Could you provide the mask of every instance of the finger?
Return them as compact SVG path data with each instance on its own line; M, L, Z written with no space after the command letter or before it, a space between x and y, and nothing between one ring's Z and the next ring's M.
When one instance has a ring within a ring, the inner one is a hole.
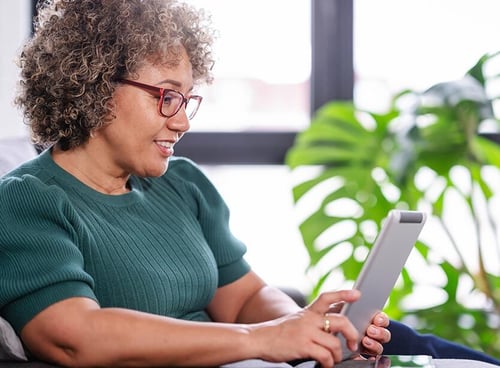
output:
M348 347L351 351L355 351L358 349L358 345L359 333L349 320L345 317L339 314L327 314L324 318L328 319L330 332L332 334L336 334L341 333L344 337L346 341ZM339 351L340 356L341 358L341 352ZM323 328L325 325L323 321Z
M361 293L357 290L340 290L342 291L326 292L321 294L308 306L306 308L314 312L321 314L325 314L329 310L331 305L336 303L343 302L353 302L359 299Z
M330 305L328 311L325 313L339 313L342 309L342 308L346 303L343 301L335 303L334 303Z
M310 355L311 359L315 360L316 361L324 368L329 368L333 367L335 362L335 358L330 349L326 348L321 344L314 344L309 350Z
M383 312L378 312L374 317L372 323L375 325L382 327L388 327L390 322L388 316Z
M316 334L313 340L315 344L322 347L327 350L329 355L331 356L332 362L340 362L343 357L340 340L335 336L331 333L324 333Z
M361 342L363 352L370 355L381 355L383 352L383 346L378 341L374 340L367 336L364 336Z
M388 343L391 339L391 334L389 330L383 327L379 327L375 325L370 325L367 330L366 333L367 336L383 344Z

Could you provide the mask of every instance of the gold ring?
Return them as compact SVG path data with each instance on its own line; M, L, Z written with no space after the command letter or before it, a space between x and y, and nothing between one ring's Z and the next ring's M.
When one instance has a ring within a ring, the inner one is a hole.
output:
M326 316L324 319L323 330L328 333L330 333L331 332L330 327L330 321Z

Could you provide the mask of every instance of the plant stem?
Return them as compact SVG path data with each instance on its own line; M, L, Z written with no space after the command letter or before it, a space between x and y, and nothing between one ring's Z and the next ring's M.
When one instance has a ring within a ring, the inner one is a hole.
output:
M468 269L466 265L465 260L463 256L458 247L458 245L454 239L452 234L450 230L446 224L445 223L442 217L437 217L438 220L444 230L460 260L460 265L457 266L457 270L461 272L461 273L465 273L471 276L472 277L471 273Z

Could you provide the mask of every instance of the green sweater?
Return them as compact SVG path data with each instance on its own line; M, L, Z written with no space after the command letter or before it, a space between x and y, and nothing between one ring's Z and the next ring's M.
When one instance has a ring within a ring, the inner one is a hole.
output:
M92 190L54 163L48 150L40 156L9 173L0 182L0 314L12 324L18 333L36 314L52 304L70 297L86 297L94 299L103 307L120 307L184 319L208 321L209 317L205 311L217 288L236 280L249 271L249 266L244 260L245 246L232 235L228 227L229 211L219 193L195 164L184 158L171 158L167 173L159 178L130 177L131 192L121 195L106 195Z

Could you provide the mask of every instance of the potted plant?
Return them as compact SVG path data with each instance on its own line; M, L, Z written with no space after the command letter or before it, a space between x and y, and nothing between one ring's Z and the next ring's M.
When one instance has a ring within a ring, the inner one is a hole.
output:
M445 338L477 348L495 356L500 356L500 224L498 184L500 180L500 145L481 133L484 129L498 134L500 123L492 111L497 96L488 96L489 86L496 75L486 75L498 53L484 55L460 80L436 84L423 92L405 90L394 97L387 112L377 113L360 109L353 102L331 101L318 110L309 127L298 135L294 144L287 153L286 164L294 171L307 167L315 167L314 174L297 184L293 189L294 202L304 208L308 198L315 197L318 205L311 209L299 226L310 260L307 273L316 279L311 298L333 280L341 280L345 286L356 279L368 251L388 211L393 208L425 210L430 217L424 231L388 301L385 310L391 318L403 320L423 332L432 332Z

